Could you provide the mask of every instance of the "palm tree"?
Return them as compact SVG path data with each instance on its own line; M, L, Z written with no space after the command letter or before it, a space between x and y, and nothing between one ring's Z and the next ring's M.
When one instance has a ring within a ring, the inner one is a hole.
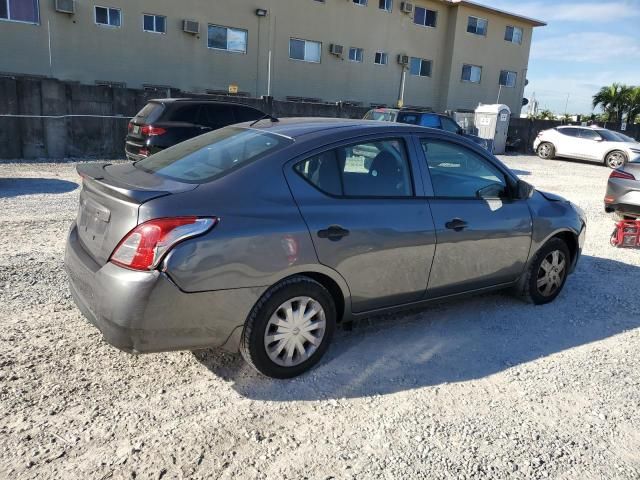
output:
M554 116L553 112L548 109L544 109L538 113L536 117L537 119L548 120L554 120L555 118L555 114Z
M634 88L618 83L611 84L613 85L602 87L597 94L593 96L593 108L601 107L603 111L607 114L609 120L619 125L624 111L627 110L630 95Z
M640 114L640 87L633 87L628 95L627 114L627 122L630 124L634 124L636 119Z

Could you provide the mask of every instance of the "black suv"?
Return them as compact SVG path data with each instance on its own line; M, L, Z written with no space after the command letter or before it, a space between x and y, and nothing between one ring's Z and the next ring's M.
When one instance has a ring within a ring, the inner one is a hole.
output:
M263 112L254 108L238 104L194 99L179 98L175 99L161 99L151 100L129 123L125 146L126 157L131 160L139 160L183 141L222 127L232 124L260 119L265 116Z

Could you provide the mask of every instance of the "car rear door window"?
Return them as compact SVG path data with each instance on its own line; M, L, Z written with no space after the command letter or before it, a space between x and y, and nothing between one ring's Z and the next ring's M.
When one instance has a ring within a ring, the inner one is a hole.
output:
M200 120L199 115L200 105L194 104L189 104L185 105L176 105L170 115L170 121L177 122L182 122L194 124L199 124Z
M579 129L580 131L580 138L590 140L599 140L602 138L596 131L588 129Z
M222 128L222 127L237 123L238 121L235 116L235 109L233 105L206 104L201 107L201 125L214 129Z
M406 154L403 141L398 139L360 143L341 147L315 156L297 164L295 168L307 181L323 192L336 196L355 197L409 197L413 195L413 189L409 164Z
M439 140L421 139L421 143L426 159L434 191L435 197L476 199L501 198L507 194L507 183L504 174L495 166L485 158L471 150L455 143Z

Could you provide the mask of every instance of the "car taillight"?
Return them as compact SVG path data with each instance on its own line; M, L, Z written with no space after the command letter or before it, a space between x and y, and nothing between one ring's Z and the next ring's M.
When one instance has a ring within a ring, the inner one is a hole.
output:
M631 174L627 172L619 170L613 170L611 173L609 178L618 178L623 179L636 180L634 176L634 175Z
M219 218L213 217L208 218L188 217L175 217L173 218L162 218L150 220L137 226L124 237L115 249L110 258L111 263L128 268L138 270L151 270L157 267L164 256L177 244L187 239L204 234L217 224Z
M132 122L129 122L128 125L128 131L130 132L132 131L134 126Z
M145 126L142 126L140 132L141 130L142 135L151 136L157 136L162 135L166 133L166 129L160 127L156 127L151 125L144 125Z

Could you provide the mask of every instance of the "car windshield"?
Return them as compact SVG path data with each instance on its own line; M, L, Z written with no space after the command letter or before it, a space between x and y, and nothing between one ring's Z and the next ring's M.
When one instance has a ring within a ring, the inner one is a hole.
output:
M371 110L366 114L364 119L369 120L382 121L386 121L391 122L395 120L395 112L391 111L379 110Z
M227 127L199 136L176 145L135 163L135 167L144 171L182 182L189 183L207 183L249 163L283 148L294 141L289 138L257 130L232 127Z
M596 130L599 135L606 141L613 142L636 142L635 140L625 135L618 132L615 132L602 129L604 130Z

